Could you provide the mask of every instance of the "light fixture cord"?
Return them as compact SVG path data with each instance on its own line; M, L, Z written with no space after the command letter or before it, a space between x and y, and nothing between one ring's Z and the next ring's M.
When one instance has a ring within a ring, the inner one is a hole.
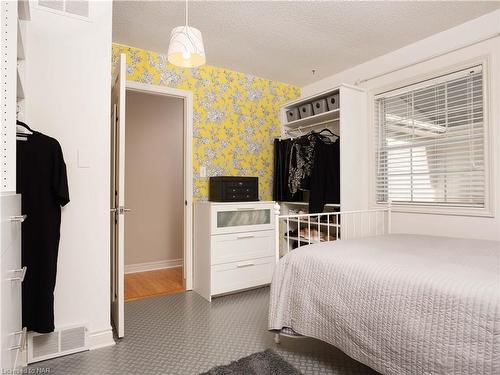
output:
M188 25L188 0L186 0L185 3L185 21L187 27Z

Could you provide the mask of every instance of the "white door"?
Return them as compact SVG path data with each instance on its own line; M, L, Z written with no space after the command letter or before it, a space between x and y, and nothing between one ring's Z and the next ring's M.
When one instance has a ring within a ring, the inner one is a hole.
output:
M111 282L112 286L112 319L119 338L124 337L124 246L125 214L129 210L125 208L125 106L126 72L126 55L121 53L119 65L118 73L112 89L112 108L111 135L112 139L111 162L112 173L111 174L111 226L112 280Z

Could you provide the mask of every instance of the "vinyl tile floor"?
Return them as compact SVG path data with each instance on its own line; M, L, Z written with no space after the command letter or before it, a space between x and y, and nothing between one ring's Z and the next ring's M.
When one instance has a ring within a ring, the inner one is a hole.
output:
M372 375L377 373L365 366L353 360L332 346L312 339L282 339L280 346L274 343L274 335L267 331L267 317L269 298L269 288L262 288L213 299L211 304L195 293L188 292L130 302L125 305L125 337L117 341L116 345L109 347L67 356L30 365L28 373L40 373L72 375L145 374L171 374L175 375L198 374L215 366L224 364L270 347L304 374Z

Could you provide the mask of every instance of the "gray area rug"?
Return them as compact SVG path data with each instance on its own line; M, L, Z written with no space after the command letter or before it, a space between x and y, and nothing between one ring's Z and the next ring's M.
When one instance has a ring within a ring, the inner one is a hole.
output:
M301 373L272 350L269 349L264 351L256 353L233 362L228 365L215 367L200 375L281 375L301 375Z

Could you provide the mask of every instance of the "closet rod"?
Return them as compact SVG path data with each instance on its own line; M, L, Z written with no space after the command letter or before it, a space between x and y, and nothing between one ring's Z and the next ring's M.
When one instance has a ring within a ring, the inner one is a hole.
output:
M469 43L445 51L417 61L409 64L404 65L400 67L363 79L358 79L355 83L357 86L361 84L384 76L389 74L394 73L407 68L423 63L459 50L472 46L476 44L481 43L500 36L500 31L491 35Z
M285 132L287 133L295 131L298 131L310 128L313 128L318 126L327 124L337 122L340 120L338 119L332 119L334 120L329 120L321 122L316 123L314 124L301 127L286 129Z

